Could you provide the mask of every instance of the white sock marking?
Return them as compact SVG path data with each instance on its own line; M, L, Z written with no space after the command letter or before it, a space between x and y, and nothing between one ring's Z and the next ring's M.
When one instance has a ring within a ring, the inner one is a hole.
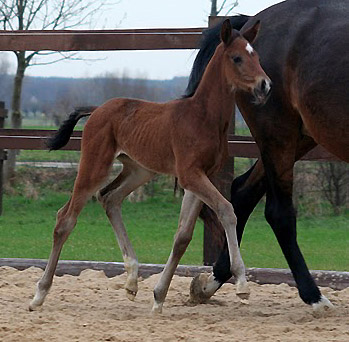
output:
M312 304L313 309L315 312L322 311L328 309L333 309L334 307L332 303L324 296L322 294L320 301L316 303Z

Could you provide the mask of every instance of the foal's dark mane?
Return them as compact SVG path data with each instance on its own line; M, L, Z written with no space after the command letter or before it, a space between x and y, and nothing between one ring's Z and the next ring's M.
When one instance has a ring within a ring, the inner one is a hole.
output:
M184 98L192 97L194 94L200 82L205 69L220 42L220 38L221 23L214 27L203 32L203 36L200 42L199 51L196 57L190 74L189 79L188 85L185 91ZM248 20L249 20L250 16L242 15L237 15L229 18L230 22L232 26L235 30L240 30ZM210 44L207 42L211 42Z

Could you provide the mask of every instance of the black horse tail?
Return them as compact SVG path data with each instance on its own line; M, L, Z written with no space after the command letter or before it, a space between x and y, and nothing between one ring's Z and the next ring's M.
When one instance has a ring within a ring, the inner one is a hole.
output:
M204 31L199 47L199 51L196 57L189 77L189 81L183 97L187 98L193 96L199 84L206 67L213 55L216 49L220 42L220 37L221 23L214 27ZM233 28L239 31L251 17L244 15L238 15L230 17L230 22Z
M68 142L78 121L82 118L90 115L98 107L93 106L89 107L82 107L76 108L62 124L55 134L47 139L46 144L49 150L56 150L60 149L65 146Z

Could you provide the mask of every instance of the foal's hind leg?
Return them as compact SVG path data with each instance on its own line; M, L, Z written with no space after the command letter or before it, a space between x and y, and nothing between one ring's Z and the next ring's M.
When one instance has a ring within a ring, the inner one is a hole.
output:
M123 169L116 179L100 191L98 197L106 211L106 213L110 221L116 235L120 248L122 252L126 271L127 271L128 275L125 287L127 298L133 301L138 291L138 263L136 255L133 249L122 220L121 209L121 205L125 197L137 188L145 183L154 177L154 173L145 169L129 158L124 155L118 158L123 164Z
M29 306L29 310L33 310L42 305L49 290L52 284L53 278L61 251L64 244L76 224L77 218L79 214L89 198L95 193L106 178L112 165L115 153L114 148L110 147L112 145L108 138L103 136L103 142L99 141L98 137L94 137L93 143L90 143L88 148L84 149L81 159L78 173L71 198L58 212L53 237L53 245L48 263L42 277L37 284L36 292L34 297ZM99 153L96 153L96 145L99 149Z
M181 209L178 229L174 241L173 248L167 263L157 284L154 290L154 304L152 310L153 313L161 313L163 304L172 278L177 266L180 260L191 240L196 221L202 206L202 202L192 193L189 191L185 191Z

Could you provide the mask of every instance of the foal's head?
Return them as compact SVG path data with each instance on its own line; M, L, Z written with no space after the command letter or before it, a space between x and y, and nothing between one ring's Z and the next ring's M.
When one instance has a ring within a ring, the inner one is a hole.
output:
M254 97L254 104L264 104L268 98L271 90L271 81L262 68L259 62L259 57L257 53L250 44L254 41L258 33L260 25L259 20L250 28L242 34L239 31L232 29L231 25L229 20L225 20L222 26L221 35L222 44L224 49L223 56L223 71L229 85L234 89L240 89L251 93Z

